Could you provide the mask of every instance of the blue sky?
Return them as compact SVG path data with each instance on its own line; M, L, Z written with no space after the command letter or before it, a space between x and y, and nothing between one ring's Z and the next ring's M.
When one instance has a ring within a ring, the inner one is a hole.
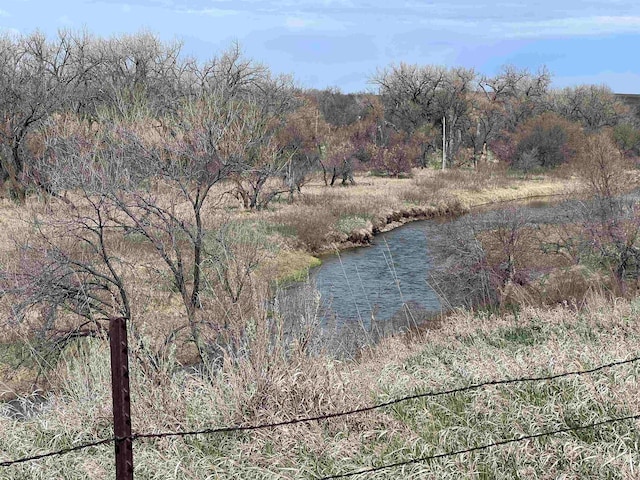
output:
M238 40L247 56L269 65L276 73L292 73L302 87L338 87L347 92L373 89L367 80L380 68L396 62L473 67L480 73L493 74L506 63L535 70L544 63L552 73L556 87L586 83L605 83L618 93L640 93L640 2L636 0L533 0L527 1L443 0L160 0L0 0L0 30L28 33L36 29L52 35L60 28L86 29L95 34L106 36L143 30L154 32L165 40L180 39L184 41L184 51L204 59L229 46L232 41Z

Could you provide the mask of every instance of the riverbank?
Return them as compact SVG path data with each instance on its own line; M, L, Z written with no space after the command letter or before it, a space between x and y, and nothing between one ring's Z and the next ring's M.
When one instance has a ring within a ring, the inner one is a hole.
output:
M494 205L531 199L550 199L559 200L579 195L584 188L576 177L561 178L541 175L524 178L511 176L503 171L493 172L415 170L412 178L398 179L371 177L356 177L356 186L328 188L318 184L308 186L294 205L277 204L271 212L260 212L255 215L272 224L274 230L279 229L289 233L289 237L284 239L283 259L275 257L270 265L276 265L276 271L284 272L280 278L303 278L306 271L317 264L319 257L345 250L369 245L377 234L395 229L409 222L441 218L455 218L477 208L489 208ZM291 262L290 251L297 251L311 256L300 255L295 262Z
M586 216L585 210L589 202L556 195L494 204L470 209L468 213L455 218L444 217L408 223L378 235L367 248L359 248L323 256L323 267L312 272L309 283L285 290L280 296L299 295L298 289L316 288L322 299L319 315L321 327L336 323L354 338L349 352L335 352L352 358L363 347L377 341L383 336L397 334L452 309L487 305L497 308L507 296L512 303L517 303L513 284L507 289L500 288L500 276L511 257L520 293L524 284L545 286L537 291L536 301L527 304L552 304L562 300L565 293L567 301L580 301L579 295L603 277L601 273L582 268L583 276L574 275L576 260L550 248L555 242L566 243L571 235L578 242ZM299 312L292 312L286 317L291 323L299 316ZM358 326L361 331L356 342L352 326ZM561 288L561 278L566 289Z
M638 355L640 305L636 299L621 299L592 293L578 305L524 306L505 312L455 311L409 335L390 336L364 349L351 361L335 359L330 345L309 355L311 323L292 337L290 332L266 327L277 325L278 315L250 317L259 311L250 309L240 348L203 372L185 370L177 348L156 353L149 347L169 319L181 317L178 296L158 281L151 292L142 282L146 277L138 276L132 286L149 295L137 306L136 335L131 356L133 423L135 433L191 430L282 421L357 408L423 392L455 388L497 379L551 375L590 368ZM640 391L637 362L616 368L547 382L506 385L402 402L363 414L277 429L236 434L137 441L134 447L136 470L156 478L312 478L345 473L375 465L399 462L555 430L560 430L639 413L629 409ZM429 463L413 462L399 470L382 470L371 478L396 478L400 475L430 478L523 477L632 478L639 461L640 423L627 421L459 456L454 455ZM44 372L50 387L35 416L21 420L0 416L0 461L76 445L111 436L109 353L106 341L88 338L74 343ZM268 262L288 254L287 265L310 264L313 256L302 250L300 239L281 220L289 218L283 212L297 205L276 204L270 211L238 214L232 233L243 249L233 251L245 255L261 250L264 279L284 273ZM104 446L0 470L2 478L80 478L105 479L113 477L113 447ZM326 204L315 224L338 218L333 229L345 236L363 214L376 209L390 230L427 213L419 209L399 217L395 213L416 205L391 206L400 195L372 205L355 196L348 202L345 189L318 189L317 196L333 195L340 205ZM446 199L470 210L484 202L492 204L563 193L566 183L540 179L531 184L493 185L492 189L467 189ZM20 351L3 350L15 360L32 353L28 341ZM298 206L303 209L317 201L302 198ZM2 369L2 374L17 374L19 367ZM146 261L137 249L128 257ZM254 306L266 300L256 294ZM380 213L387 206L389 215Z

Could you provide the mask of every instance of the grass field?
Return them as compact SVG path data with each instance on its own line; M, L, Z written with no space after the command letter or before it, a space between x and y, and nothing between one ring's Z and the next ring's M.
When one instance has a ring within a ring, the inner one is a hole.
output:
M175 431L272 422L360 407L422 392L444 390L496 379L551 375L627 359L640 355L640 305L637 301L609 300L594 294L581 311L562 306L551 308L524 308L515 314L491 315L459 312L449 316L441 327L412 338L388 338L354 362L339 362L328 358L274 357L261 364L258 358L213 373L206 379L177 370L168 359L164 376L147 376L143 365L133 362L133 424L135 432ZM639 413L636 400L640 391L640 363L630 363L591 374L546 381L484 388L435 398L412 400L364 414L255 432L137 441L134 447L137 478L317 478L417 458ZM633 479L640 475L640 421L627 421L436 460L384 470L356 478L562 478ZM2 458L11 458L70 446L110 435L110 390L107 347L102 343L90 340L58 365L55 393L39 415L27 421L0 420ZM0 470L0 479L34 478L113 478L112 446L108 445Z

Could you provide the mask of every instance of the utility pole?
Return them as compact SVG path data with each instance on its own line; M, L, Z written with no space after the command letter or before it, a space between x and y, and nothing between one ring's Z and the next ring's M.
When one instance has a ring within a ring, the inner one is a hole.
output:
M446 115L444 115L442 121L442 129L443 127L442 134L443 139L442 146L442 170L445 170L446 166Z
M127 331L125 318L115 318L110 320L109 334L110 340L112 387L116 466L116 480L133 480L133 459L131 429L130 398L130 386L129 375Z

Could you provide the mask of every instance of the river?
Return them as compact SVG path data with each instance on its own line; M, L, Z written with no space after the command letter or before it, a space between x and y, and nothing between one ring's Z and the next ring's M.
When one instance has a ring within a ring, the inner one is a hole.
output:
M584 204L575 200L551 203L538 200L534 202L515 202L503 207L490 206L454 219L440 219L416 221L376 236L371 246L346 250L338 254L323 256L323 265L311 270L308 283L290 288L280 299L281 305L288 303L284 310L290 311L288 317L297 319L316 315L319 326L347 327L370 331L374 328L386 333L405 329L443 309L467 305L468 298L443 298L434 292L432 272L446 269L446 257L455 255L454 237L458 239L475 231L494 228L504 220L505 212L516 210L526 224L563 223L581 218ZM319 307L314 311L299 298L310 298L310 291L316 291L319 298ZM305 311L301 313L303 303Z

